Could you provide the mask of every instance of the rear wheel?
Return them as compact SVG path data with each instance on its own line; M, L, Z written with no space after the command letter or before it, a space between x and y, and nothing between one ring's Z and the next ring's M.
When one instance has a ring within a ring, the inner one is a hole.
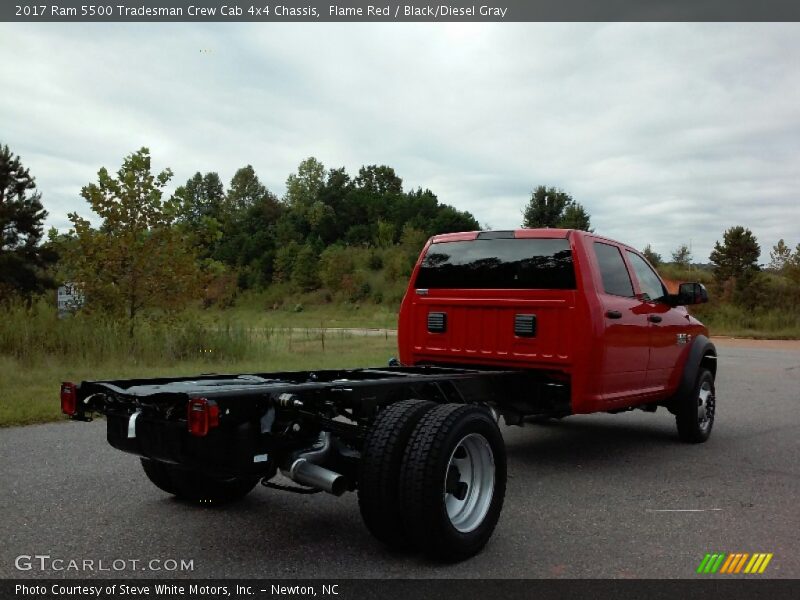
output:
M715 398L714 375L707 369L701 368L698 373L696 383L692 392L684 398L679 399L675 409L677 429L681 440L691 443L703 443L709 438L713 426L715 415Z
M499 428L489 412L483 408L469 405L448 404L437 407L424 416L415 429L407 447L401 472L401 494L405 526L415 545L434 557L446 560L462 560L479 552L491 537L503 506L506 483L506 462L504 444Z
M176 493L169 470L169 466L163 463L148 459L142 458L141 463L144 471L149 480L160 489L170 494Z
M212 478L197 472L180 469L171 465L147 459L141 459L145 473L152 483L164 491L188 502L203 504L223 504L239 500L249 493L259 481L259 477L236 477L224 479Z
M358 497L359 506L365 525L374 536L389 546L397 548L407 548L409 543L403 526L398 483L402 461L409 438L418 421L429 411L437 405L433 402L418 400L404 400L391 405L381 411L373 423L364 444L360 466Z

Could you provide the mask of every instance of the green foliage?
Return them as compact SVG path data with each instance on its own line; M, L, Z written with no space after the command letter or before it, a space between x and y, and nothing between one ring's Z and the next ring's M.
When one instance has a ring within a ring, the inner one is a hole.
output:
M785 273L788 278L793 281L796 285L800 286L800 243L798 243L793 254L785 267Z
M223 212L226 199L223 185L217 173L213 172L206 173L205 177L198 171L194 176L176 190L174 194L178 212L178 221L186 223L194 229L203 227L203 221L207 219L213 219L219 222L224 221Z
M587 231L592 231L590 225L590 216L583 206L577 203L569 204L565 209L564 213L557 227L568 229L573 229Z
M712 303L691 308L693 312L706 324L714 335L728 335L732 336L774 339L800 339L800 312L796 310L790 311L783 309L764 307L749 308L730 303Z
M383 258L381 254L375 251L371 251L368 260L367 265L370 270L376 271L382 269L384 264Z
M760 255L760 247L751 231L741 226L734 226L724 232L722 245L717 241L710 255L710 260L714 265L714 275L717 282L722 285L729 281L735 281L735 287L740 296L752 298L751 294L743 294L753 282L755 274L759 269L757 262Z
M299 249L295 258L292 270L291 279L292 283L298 287L301 291L309 291L319 287L318 264L317 255L315 251L310 245L306 244Z
M407 256L413 259L412 265L422 250L429 237L424 230L419 229L410 225L403 226L400 242L400 248L405 252Z
M576 229L590 231L590 216L583 206L575 201L570 195L563 191L552 187L538 186L532 191L530 200L523 210L523 220L522 227L527 228L555 228Z
M687 244L682 244L672 252L672 262L680 267L687 267L691 264L692 256L692 252Z
M654 268L658 268L662 263L662 258L659 254L652 250L651 246L649 243L642 252L643 255Z
M375 236L375 242L378 247L383 248L389 247L395 243L395 237L396 231L395 226L393 223L380 219L377 223L377 232Z
M323 186L325 170L324 165L315 158L311 157L300 163L297 173L289 175L286 182L286 201L289 206L302 214L309 210L316 201Z
M231 213L241 213L258 204L263 201L264 197L268 195L268 191L261 183L255 172L254 168L249 164L237 170L231 181L227 196L228 211Z
M355 181L356 187L376 196L395 195L401 194L403 189L402 184L402 179L397 176L393 168L383 165L380 166L374 165L362 167L359 171L359 174Z
M319 265L319 275L322 285L332 292L339 292L342 288L343 282L345 277L354 273L355 269L355 263L352 249L337 245L333 245L325 249L320 256Z
M74 213L68 214L77 240L65 258L74 281L79 282L90 308L99 308L108 314L127 317L131 336L138 316L145 309L182 310L186 303L197 296L200 274L191 243L181 229L173 226L179 211L175 199L163 200L163 191L173 174L168 168L155 176L151 171L149 149L143 148L124 159L123 164L114 177L103 167L98 173L98 182L85 186L80 193L102 221L99 228L92 227L89 221Z
M779 273L784 271L792 263L792 251L785 243L783 239L780 239L770 252L770 258L769 269ZM800 254L800 245L798 245L798 254Z
M51 247L39 246L43 236L43 222L47 215L41 203L41 194L37 191L35 180L23 166L18 156L14 155L6 145L0 145L0 301L7 300L16 295L28 298L33 294L54 286L45 271L46 267L55 261L56 256Z
M251 339L242 328L205 326L190 318L179 318L168 321L143 320L131 336L126 321L105 314L81 312L66 319L59 319L51 305L40 300L28 308L18 303L0 310L0 355L9 356L28 364L35 364L44 360L49 356L66 356L73 360L90 364L116 358L148 364L171 363L181 360L202 360L212 357L216 358L239 359L245 357L250 349Z
M296 259L300 249L300 245L293 241L279 248L276 252L274 263L274 272L273 279L277 282L285 282L290 281Z

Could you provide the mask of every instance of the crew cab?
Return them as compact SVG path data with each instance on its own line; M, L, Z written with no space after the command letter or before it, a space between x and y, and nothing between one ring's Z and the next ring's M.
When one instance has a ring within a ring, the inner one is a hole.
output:
M460 560L478 553L491 537L502 510L506 484L506 459L499 419L510 425L587 413L666 409L675 415L678 437L692 444L708 440L715 419L716 350L705 327L685 307L708 301L706 290L700 283L681 283L677 294L670 294L656 271L636 249L592 233L554 228L443 234L429 239L414 268L400 309L398 329L399 360L392 359L388 367L292 372L270 372L153 379L66 382L61 385L61 409L74 420L90 420L95 412L106 416L109 444L139 456L145 473L157 487L188 502L221 504L242 498L257 485L297 493L356 491L363 520L373 535L388 546L416 549L446 560Z

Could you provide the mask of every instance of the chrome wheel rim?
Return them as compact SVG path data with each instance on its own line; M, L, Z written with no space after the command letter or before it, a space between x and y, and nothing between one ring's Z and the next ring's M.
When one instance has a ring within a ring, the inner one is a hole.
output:
M697 414L698 424L701 430L705 431L710 428L714 418L715 404L715 398L712 384L708 381L704 381L700 387L697 400Z
M491 446L484 436L476 433L471 433L462 438L455 447L450 457L445 477L444 502L448 517L454 528L460 532L467 533L480 526L489 510L493 496L495 477L495 465Z

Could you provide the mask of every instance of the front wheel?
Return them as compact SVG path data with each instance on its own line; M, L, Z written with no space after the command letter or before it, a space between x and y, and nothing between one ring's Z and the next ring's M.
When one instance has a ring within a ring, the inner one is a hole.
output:
M714 423L716 404L714 376L708 369L700 368L695 386L691 393L677 401L675 408L676 422L679 436L683 441L691 443L704 443L709 437Z
M422 418L413 432L404 456L400 479L401 500L405 529L418 547L434 557L446 560L463 560L479 552L489 540L498 521L504 500L507 474L504 443L498 427L489 411L478 406L447 404L436 407Z

